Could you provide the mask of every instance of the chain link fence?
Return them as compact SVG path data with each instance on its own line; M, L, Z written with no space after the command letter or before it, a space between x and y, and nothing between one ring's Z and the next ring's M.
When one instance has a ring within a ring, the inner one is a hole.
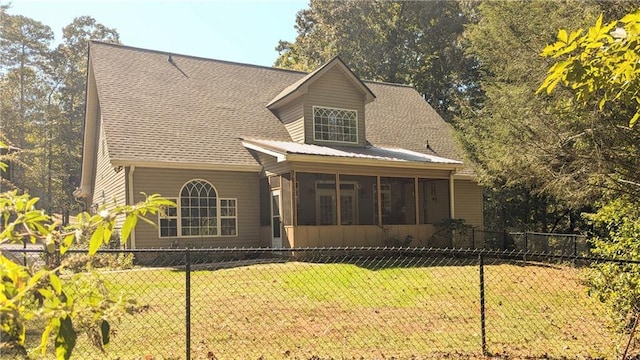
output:
M74 282L78 288L69 292L80 295L82 286L91 286L94 276L104 280L111 295L126 302L127 313L112 322L110 342L104 354L96 349L87 334L79 335L74 357L80 359L437 359L445 358L483 359L490 355L499 358L617 359L624 351L630 336L615 330L602 304L590 296L584 283L585 271L596 258L505 251L404 248L325 248L321 249L206 249L104 250L90 260L79 251L71 251L62 259L69 267L62 276L68 279L85 273L88 280ZM16 250L17 259L27 258L33 268L50 261L40 250ZM27 338L31 345L38 343L41 335L34 328L27 331ZM86 272L87 261L92 262L93 272ZM632 341L632 353L637 355L636 346Z

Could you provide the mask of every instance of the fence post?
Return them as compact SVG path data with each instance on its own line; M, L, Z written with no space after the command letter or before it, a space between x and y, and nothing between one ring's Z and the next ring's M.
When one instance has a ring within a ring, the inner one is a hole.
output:
M185 316L186 320L186 332L186 360L190 360L190 344L191 322L191 311L190 313L191 303L190 275L191 269L191 262L189 249L188 246L185 250L185 258L186 262L185 267L185 308L186 312Z
M475 228L473 227L471 228L472 236L472 248L474 249L476 248L475 239Z
M484 276L484 272L483 255L479 253L479 277L480 283L479 281L480 287L480 313L481 331L482 355L485 356L487 355L486 339L486 330L485 307L485 299Z

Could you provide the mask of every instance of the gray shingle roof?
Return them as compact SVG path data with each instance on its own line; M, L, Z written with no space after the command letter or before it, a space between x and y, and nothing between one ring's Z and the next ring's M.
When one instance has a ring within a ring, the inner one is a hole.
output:
M277 117L266 108L267 104L285 89L305 77L307 73L172 54L170 63L168 53L91 41L90 50L91 65L95 76L106 140L112 161L163 162L192 163L206 165L257 165L256 159L243 147L240 138L247 137L291 142L289 134ZM374 146L401 148L461 161L461 153L454 141L451 127L430 107L414 89L406 86L364 81L376 96L376 100L366 105L366 133L368 141ZM427 140L433 151L426 150Z

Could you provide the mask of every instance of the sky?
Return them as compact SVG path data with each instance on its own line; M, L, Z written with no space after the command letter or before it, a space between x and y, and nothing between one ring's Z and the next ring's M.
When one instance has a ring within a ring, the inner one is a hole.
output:
M55 34L55 45L62 39L62 28L72 22L75 17L86 15L91 16L104 25L117 30L124 45L194 56L266 66L272 66L278 55L275 49L279 40L294 41L296 36L294 25L297 11L308 7L308 0L134 0L65 0L0 0L0 4L5 5L10 3L9 14L27 16L51 27Z

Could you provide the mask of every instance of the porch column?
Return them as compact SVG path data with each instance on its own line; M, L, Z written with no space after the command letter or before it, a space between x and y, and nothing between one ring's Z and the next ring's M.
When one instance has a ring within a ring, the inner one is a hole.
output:
M292 226L297 226L297 206L298 200L297 196L299 190L298 189L296 177L296 173L293 169L291 172L291 196Z
M377 202L378 206L377 207L378 225L382 226L382 204L381 197L382 199L381 192L381 184L380 175L376 176L377 180Z
M336 217L337 215L336 224L338 225L342 225L341 222L341 203L340 182L340 178L339 173L336 173L336 177L335 181L336 187L336 206L337 212Z
M420 225L420 210L419 208L420 204L418 195L419 185L418 181L418 177L414 177L414 190L415 210L415 221L416 225Z
M451 171L449 177L449 184L450 204L450 218L453 219L455 218L455 192L454 179L454 175L455 171Z

